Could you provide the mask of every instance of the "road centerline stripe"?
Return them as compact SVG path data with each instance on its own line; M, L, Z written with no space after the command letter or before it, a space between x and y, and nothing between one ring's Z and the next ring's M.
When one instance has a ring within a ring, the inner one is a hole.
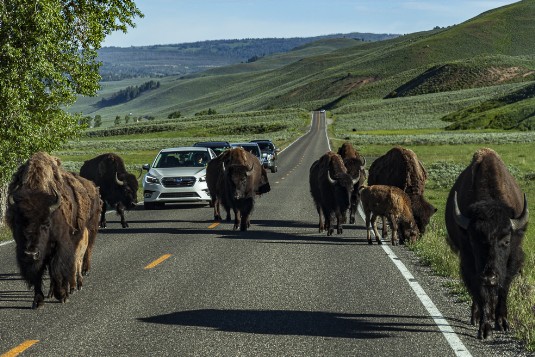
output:
M38 340L27 340L22 343L9 351L1 355L0 356L1 357L13 357L17 356L38 342L40 341Z
M164 254L159 258L155 260L151 263L144 267L144 269L151 269L160 264L164 261L171 257L171 254Z
M212 229L220 225L220 222L215 222L213 223L207 227L210 229Z

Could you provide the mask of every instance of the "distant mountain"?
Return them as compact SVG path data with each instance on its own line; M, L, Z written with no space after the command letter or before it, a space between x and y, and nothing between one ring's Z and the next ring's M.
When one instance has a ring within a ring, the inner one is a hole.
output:
M365 42L379 41L400 36L395 34L349 33L310 37L282 38L244 39L219 40L188 43L132 47L104 47L98 51L99 59L103 64L100 69L100 73L104 80L114 80L138 77L152 77L174 75L185 75L202 71L211 68L220 67L240 63L248 63L253 62L263 57L278 53L284 53L304 45L324 39L345 38Z

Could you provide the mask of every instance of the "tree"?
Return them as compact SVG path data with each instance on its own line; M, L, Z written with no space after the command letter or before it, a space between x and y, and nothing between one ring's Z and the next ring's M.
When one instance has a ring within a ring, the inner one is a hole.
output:
M96 115L94 119L94 127L100 127L102 124L102 119L101 115Z
M120 125L121 121L121 118L118 114L115 118L114 123L115 126Z
M5 183L9 181L14 170L36 151L54 151L68 140L80 134L83 128L79 123L82 114L70 114L63 109L75 101L77 95L95 95L99 85L97 51L101 46L105 36L116 30L126 31L129 26L134 27L133 18L143 15L132 0L82 0L78 1L56 0L2 0L0 4L0 88L0 187L4 187L3 195L0 191L0 212L5 205Z

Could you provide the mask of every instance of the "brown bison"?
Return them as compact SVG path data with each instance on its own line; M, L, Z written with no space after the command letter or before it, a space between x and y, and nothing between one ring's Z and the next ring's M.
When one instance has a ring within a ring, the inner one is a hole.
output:
M379 216L386 217L389 221L392 228L392 237L391 241L392 245L398 245L398 229L402 232L401 241L408 239L412 242L416 241L419 234L418 229L413 217L412 211L410 207L411 201L407 194L403 191L395 186L378 185L363 187L359 190L361 200L365 216L367 232L367 239L369 244L372 244L370 223L373 228L376 240L378 244L382 244L376 225L376 218Z
M220 167L222 175L221 185L218 190L221 196L221 202L227 210L232 209L235 215L234 226L234 230L239 229L246 232L250 225L250 216L253 210L256 196L266 193L270 191L270 187L266 172L257 157L242 148L235 148L226 151Z
M524 261L524 253L522 247L522 242L529 218L527 201L525 196L497 153L490 149L480 149L473 156L472 162L458 177L448 196L445 213L446 225L448 234L447 240L452 250L459 255L461 276L472 298L471 323L479 322L478 338L485 339L492 336L491 322L494 321L494 328L501 331L510 330L507 315L507 297L512 280L519 273Z
M124 215L125 208L128 210L136 206L137 201L138 181L135 175L127 172L123 161L121 157L113 153L106 153L98 156L92 159L85 161L80 170L80 175L85 178L92 181L95 185L99 187L103 205L100 222L100 227L106 228L106 203L115 208L121 220L121 224L123 228L129 227Z
M224 189L224 177L223 173L224 163L226 160L228 167L228 161L230 157L229 150L226 150L219 155L208 162L206 169L206 180L211 199L211 205L214 209L214 220L219 221L222 219L220 211L220 206L223 202L221 200ZM224 207L226 211L226 220L230 222L230 208L228 205Z
M354 179L348 174L341 157L330 150L311 165L309 176L310 191L319 215L319 232L326 230L328 236L332 235L334 231L332 220L336 216L337 224L337 234L343 233L342 224L345 222L347 211L350 207L351 197L354 187L358 180Z
M388 151L386 154L376 159L370 166L368 176L368 185L384 185L395 186L401 189L409 195L414 218L418 227L420 234L424 234L431 217L435 213L437 209L423 197L427 176L427 172L421 162L412 150L397 146ZM383 217L383 235L386 235L386 225Z
M62 169L60 160L42 152L38 152L19 168L13 177L8 189L8 205L6 215L6 220L16 243L16 256L22 277L34 290L34 298L32 308L38 308L44 305L44 296L42 288L42 278L45 271L49 270L51 290L49 294L64 303L75 287L81 288L82 282L77 273L89 271L92 246L95 240L102 203L99 197L98 189L89 181ZM81 268L76 263L77 258Z
M344 142L337 152L342 158L348 173L353 179L357 179L358 183L354 187L353 193L351 197L351 204L349 212L350 224L354 224L357 209L359 201L359 188L363 186L366 179L366 173L365 169L366 161L365 157L358 153L358 151L348 142Z

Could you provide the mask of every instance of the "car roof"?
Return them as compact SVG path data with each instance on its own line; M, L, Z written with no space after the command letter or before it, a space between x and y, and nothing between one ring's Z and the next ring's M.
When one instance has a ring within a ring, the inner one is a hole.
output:
M194 144L193 145L193 146L198 147L211 147L215 146L230 147L230 143L226 141L204 141L202 142L198 142Z
M196 147L190 146L192 147L176 147L161 149L160 152L168 152L187 151L208 151L209 149L210 148L202 147Z
M257 142L255 143L262 142L268 142L272 143L272 140L268 139L259 139L255 140L251 140L250 142Z
M257 146L259 145L255 142L238 142L234 143L231 143L231 146Z

